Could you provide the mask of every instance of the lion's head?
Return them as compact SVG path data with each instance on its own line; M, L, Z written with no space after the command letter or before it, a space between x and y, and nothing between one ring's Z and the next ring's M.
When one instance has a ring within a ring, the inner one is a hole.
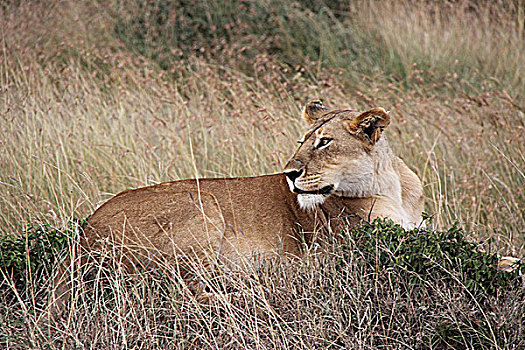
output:
M325 107L319 99L308 103L304 110L304 118L311 124L310 128L299 142L301 144L286 166L284 172L291 190L298 194L298 202L302 208L311 209L320 204L330 195L335 194L353 197L363 197L374 195L376 185L374 180L378 165L378 159L390 154L386 140L382 136L383 131L389 124L389 114L382 108L374 108L365 112L359 112L352 110L331 110Z

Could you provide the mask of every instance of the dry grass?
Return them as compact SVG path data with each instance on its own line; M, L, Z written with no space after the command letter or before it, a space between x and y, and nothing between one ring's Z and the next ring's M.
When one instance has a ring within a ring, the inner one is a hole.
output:
M435 1L420 2L404 1L366 1L364 6L358 7L358 11L365 14L361 17L363 27L376 34L385 45L385 52L389 54L384 60L398 65L398 74L405 76L409 74L414 63L423 68L443 76L456 73L457 78L472 78L476 75L483 77L491 77L506 86L516 87L523 93L525 85L524 73L525 65L525 7L522 1L460 1L446 4Z
M433 273L419 275L403 267L378 268L375 254L359 248L359 236L346 232L322 242L323 248L312 251L303 259L292 263L268 259L262 264L256 261L242 272L225 270L222 266L211 264L205 267L196 264L184 267L193 277L193 283L201 284L212 296L206 303L194 296L180 277L179 265L171 265L132 275L116 262L109 269L106 263L112 259L111 253L103 252L81 267L73 266L72 302L58 317L46 309L48 281L41 281L33 298L4 293L1 306L16 305L3 308L1 341L9 348L107 348L178 349L208 348L219 349L305 349L320 348L349 349L409 349L520 348L524 346L524 291L519 286L487 296L473 295L463 282L460 269L444 270L440 261L433 262Z
M13 4L0 7L1 38L0 73L0 232L19 236L27 222L47 222L62 228L71 217L86 218L98 205L123 189L183 178L260 175L280 171L304 128L299 111L306 100L320 96L331 106L360 108L382 106L392 111L393 122L388 135L396 151L423 179L427 198L426 211L434 215L437 228L445 228L458 219L474 240L495 237L497 250L508 255L524 254L525 222L525 144L522 139L525 129L525 74L524 5L522 1L476 4L467 0L454 3L393 1L385 2L366 1L335 7L327 1L319 12L287 2L273 12L273 2L259 2L253 13L271 13L272 30L255 26L233 9L204 7L202 14L218 27L215 34L187 44L164 27L155 32L154 22L143 24L152 33L140 51L132 46L133 32L116 32L117 18L137 18L144 7L123 7L117 2L54 2ZM63 329L60 341L78 334L74 348L96 338L95 344L126 344L136 348L139 335L151 340L151 349L180 344L214 347L326 347L330 338L334 347L351 347L336 335L355 338L354 347L373 347L371 317L389 302L391 316L397 312L395 298L384 299L379 287L353 270L347 280L338 279L322 256L298 265L301 274L265 272L255 279L240 279L243 299L208 307L196 306L175 279L152 285L148 278L129 289L121 287L119 275L109 285L124 299L83 304L82 315ZM461 298L462 290L451 289L437 295L433 305L448 308ZM388 327L380 320L381 342L388 343L387 329L398 329L402 336L402 316L392 316ZM41 347L47 333L27 321L33 347ZM29 321L39 307L30 304L19 315ZM333 288L322 287L329 297L320 299L315 289L324 284ZM424 328L429 325L416 317L404 320ZM345 295L350 298L348 306L334 305ZM167 2L145 2L159 7ZM162 321L173 326L164 330ZM399 284L390 292L401 291ZM231 284L237 278L225 277Z

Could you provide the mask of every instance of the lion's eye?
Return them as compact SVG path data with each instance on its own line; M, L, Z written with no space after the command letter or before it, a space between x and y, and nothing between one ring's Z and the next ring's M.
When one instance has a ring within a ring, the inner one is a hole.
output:
M333 140L330 138L324 138L324 137L320 139L319 142L316 147L317 149L318 147L318 149L326 146Z

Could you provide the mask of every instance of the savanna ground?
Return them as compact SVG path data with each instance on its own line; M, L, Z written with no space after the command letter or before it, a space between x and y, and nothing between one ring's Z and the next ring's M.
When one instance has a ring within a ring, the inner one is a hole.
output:
M495 254L521 256L525 253L525 9L524 1L277 1L269 0L210 2L202 0L172 1L167 0L11 1L0 3L1 46L0 65L0 246L1 250L0 345L9 348L252 348L397 348L401 349L488 348L525 349L525 291L518 273L504 275L494 270ZM185 178L247 176L280 172L305 127L299 110L308 99L321 97L328 106L362 109L381 105L391 111L392 123L387 132L392 146L425 183L426 212L432 216L431 231L417 234L379 223L320 241L305 259L290 266L277 261L254 265L252 273L242 276L216 267L207 275L196 265L195 274L213 291L236 290L211 304L198 303L169 265L164 270L130 276L100 268L94 283L74 280L76 301L65 315L53 318L47 307L55 261L78 250L76 239L80 229L72 220L87 218L104 200L125 189Z

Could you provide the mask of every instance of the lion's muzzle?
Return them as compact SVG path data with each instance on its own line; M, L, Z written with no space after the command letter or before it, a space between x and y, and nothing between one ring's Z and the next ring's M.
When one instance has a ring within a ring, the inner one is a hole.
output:
M321 188L322 189L307 191L309 190L303 190L295 186L294 187L293 192L294 192L298 194L309 194L324 195L328 195L332 193L334 189L334 185L328 185Z

